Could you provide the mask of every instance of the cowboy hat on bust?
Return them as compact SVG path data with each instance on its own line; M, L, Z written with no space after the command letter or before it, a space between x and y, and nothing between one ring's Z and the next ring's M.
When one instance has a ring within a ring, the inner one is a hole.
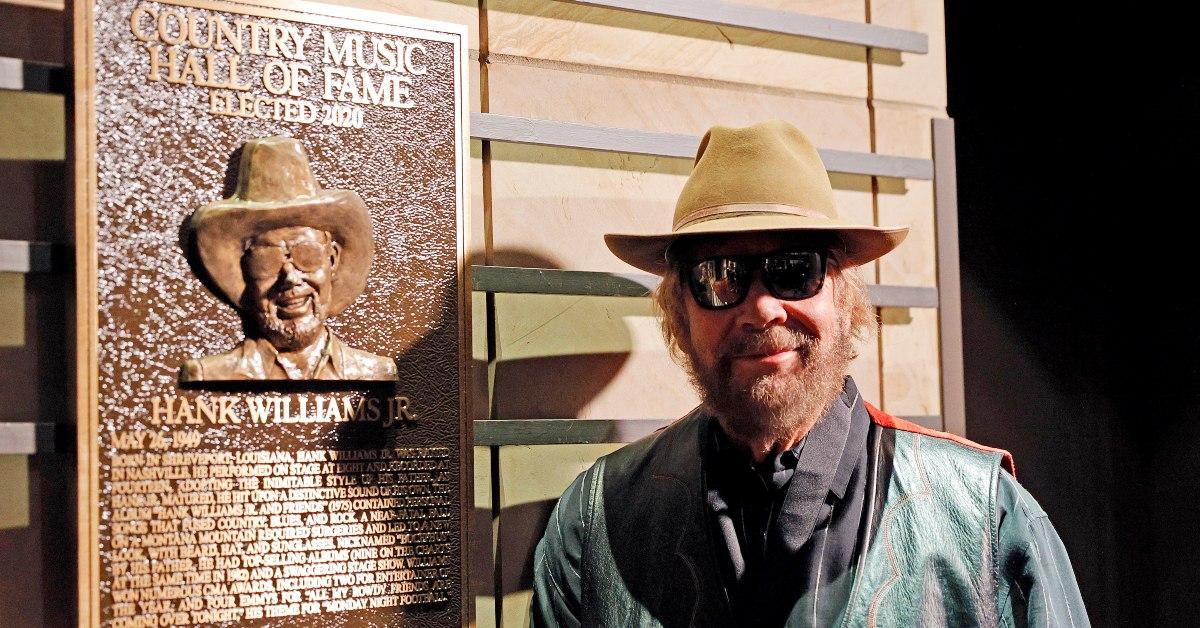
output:
M844 261L849 265L860 265L882 256L900 244L908 233L908 227L879 227L848 222L838 218L828 174L816 150L806 136L788 122L774 120L743 128L713 126L700 141L693 169L677 201L671 232L657 235L605 234L605 241L609 249L620 259L642 270L658 275L668 272L667 249L680 237L765 231L816 231L836 234L845 248Z
M329 315L338 314L364 290L373 255L371 222L364 203L356 192L348 190L322 189L313 176L302 144L293 138L275 136L247 141L242 150L236 189L232 197L207 204L195 211L189 225L200 260L221 296L236 308L241 309L246 285L241 263L246 243L254 235L281 227L304 226L329 233L342 250L333 281Z

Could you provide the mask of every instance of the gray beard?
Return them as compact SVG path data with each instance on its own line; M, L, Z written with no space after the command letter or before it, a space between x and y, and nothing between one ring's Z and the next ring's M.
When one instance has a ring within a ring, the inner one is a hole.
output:
M285 352L297 351L311 345L319 340L324 330L324 323L328 308L313 298L314 311L300 318L284 320L279 318L272 309L266 311L260 310L255 313L257 328L262 334L278 351Z
M847 333L820 342L803 332L774 327L763 332L729 337L716 352L720 357L714 367L705 370L693 359L689 360L691 381L701 396L704 405L719 421L730 439L747 446L759 446L791 439L807 433L826 413L843 389L845 378L854 355L851 336ZM765 352L795 346L802 366L798 373L782 373L758 377L743 388L733 384L731 355Z

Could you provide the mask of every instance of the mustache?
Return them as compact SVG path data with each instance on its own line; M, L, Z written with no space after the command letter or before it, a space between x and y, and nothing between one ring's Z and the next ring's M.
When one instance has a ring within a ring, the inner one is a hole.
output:
M267 298L273 301L282 298L293 298L302 296L315 295L317 291L316 287L307 281L302 281L297 283L277 284L267 293Z
M800 329L790 329L778 326L774 326L763 330L732 334L723 340L717 352L724 362L738 356L773 354L788 350L798 350L801 358L807 360L817 347L818 339L810 333Z

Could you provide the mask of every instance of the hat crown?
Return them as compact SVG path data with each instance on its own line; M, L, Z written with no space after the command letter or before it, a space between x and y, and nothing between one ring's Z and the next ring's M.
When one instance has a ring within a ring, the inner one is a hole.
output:
M816 149L805 135L792 125L779 119L743 128L715 126L706 133L699 146L693 169L677 201L674 218L675 227L741 212L738 205L789 206L806 213L815 213L836 220L837 214L829 177Z
M276 202L315 196L322 191L312 173L307 156L300 142L290 137L275 136L247 141L243 147L235 196L241 200L255 202Z
M693 169L678 199L671 232L654 234L605 234L606 244L617 257L644 271L662 275L672 271L667 252L672 243L686 237L726 237L757 232L825 233L836 235L844 266L861 265L876 259L898 246L908 233L908 227L882 227L869 222L841 221L835 206L831 182L816 147L801 132L786 121L774 120L743 128L715 126L706 133L699 145Z

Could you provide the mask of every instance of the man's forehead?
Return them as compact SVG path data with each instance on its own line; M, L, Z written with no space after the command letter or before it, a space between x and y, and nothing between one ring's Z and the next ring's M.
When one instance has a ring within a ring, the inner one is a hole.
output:
M756 232L706 235L689 237L672 246L672 256L678 259L689 259L726 255L763 254L785 248L828 248L834 240L828 233L809 231L760 231Z

